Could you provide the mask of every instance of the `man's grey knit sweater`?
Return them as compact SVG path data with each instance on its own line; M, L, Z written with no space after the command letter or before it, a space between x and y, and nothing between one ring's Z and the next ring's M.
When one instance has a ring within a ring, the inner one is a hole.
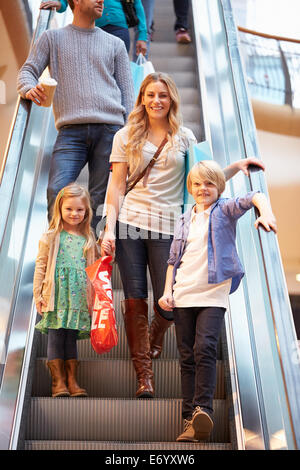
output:
M53 103L53 108L56 128L71 124L100 123L123 125L134 104L134 96L132 79L127 51L122 40L96 27L92 29L79 28L71 24L63 28L45 31L32 49L27 60L20 70L18 77L18 91L24 99L27 91L36 86L39 78L43 71L48 66L51 75L58 83Z

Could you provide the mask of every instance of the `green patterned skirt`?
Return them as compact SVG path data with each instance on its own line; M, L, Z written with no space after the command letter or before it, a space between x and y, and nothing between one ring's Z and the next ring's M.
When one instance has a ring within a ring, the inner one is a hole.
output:
M55 307L54 311L44 312L41 320L35 327L43 333L47 334L49 329L57 329L61 328L78 330L78 339L85 339L90 337L91 318L88 310L87 299L87 279L85 269L86 261L82 253L82 249L85 242L84 237L69 234L65 231L61 232L59 252L57 258L55 274Z

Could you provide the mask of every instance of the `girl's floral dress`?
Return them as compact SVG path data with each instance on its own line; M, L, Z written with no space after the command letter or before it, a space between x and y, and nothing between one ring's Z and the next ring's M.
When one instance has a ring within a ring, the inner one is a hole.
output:
M87 279L85 270L86 264L86 260L83 254L83 247L86 241L83 236L70 234L63 230L60 235L60 243L56 262L55 277L55 307L53 311L43 313L42 319L35 327L43 333L48 333L48 329L57 329L61 328L78 330L78 339L84 339L89 337L91 321L87 303Z

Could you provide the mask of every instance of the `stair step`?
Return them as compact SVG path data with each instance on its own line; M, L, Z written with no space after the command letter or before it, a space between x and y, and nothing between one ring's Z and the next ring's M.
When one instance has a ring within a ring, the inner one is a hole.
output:
M175 31L172 29L165 29L164 27L164 23L161 24L161 30L159 27L160 25L158 24L155 25L155 31L153 35L153 42L151 42L151 45L155 42L160 42L160 43L164 42L168 43L174 41L175 44L176 42ZM186 44L179 44L179 47L184 46L186 46ZM150 53L151 51L151 46L150 47ZM192 40L193 42L193 38L192 36ZM189 44L192 45L192 43Z
M183 118L184 123L189 122L197 123L200 128L201 116L201 112L200 108L198 104L190 104L182 103L181 108L181 110Z
M178 72L195 72L196 64L194 56L164 57L160 57L154 56L151 60L156 71L162 71L167 73Z
M182 429L182 419L181 415L182 403L181 399L110 399L83 398L31 398L25 440L113 441L164 442L174 442ZM214 400L214 427L209 441L222 443L229 442L229 429L227 404L225 400Z
M79 360L91 358L98 359L130 359L130 353L127 339L125 331L123 319L119 317L120 312L116 309L118 337L118 343L110 352L100 355L96 353L92 347L90 339L81 340L77 341L78 356ZM164 337L163 348L160 358L163 359L179 359L179 354L177 346L175 328L174 324L169 327ZM37 345L37 357L47 357L47 335L36 332L38 344ZM222 358L221 344L219 341L217 355L218 359Z
M178 88L183 87L190 87L197 88L197 77L195 73L191 71L185 71L187 72L182 71L178 72L174 71L170 73ZM162 71L165 72L164 68Z
M192 443L158 442L136 442L94 441L45 441L43 440L39 441L34 440L30 441L25 441L25 450L95 450L122 450L126 451L131 450L136 450L140 451L145 450L172 450L176 451L199 450L218 450L222 451L227 450L232 450L232 445L229 443L216 443L206 442Z
M136 387L136 378L134 369L131 360L107 359L82 359L78 371L78 383L86 389L90 397L129 398L135 397ZM158 398L181 398L181 384L179 364L177 360L159 360L153 361L153 368L155 380L155 396ZM39 358L36 362L32 392L32 396L37 397L51 397L51 382L49 373L45 358ZM217 361L217 382L215 394L215 399L225 399L225 393L224 368L221 361Z
M126 359L130 358L130 353L127 339L125 331L123 319L118 319L118 312L117 315L118 344L109 352L101 355L97 354L92 348L90 339L82 340L77 341L78 355L78 359L87 358L106 358L110 359L115 358L121 358ZM171 359L179 358L179 355L176 342L175 328L174 323L167 331L164 338L163 349L161 356L162 359L166 358ZM47 357L47 335L36 332L39 337L39 342L37 352L37 357Z
M180 87L179 90L180 97L181 101L181 105L196 104L200 103L200 96L198 90L192 87Z
M179 44L173 40L173 37L171 42L165 42L162 44L157 41L151 42L149 60L153 61L153 58L157 57L162 57L163 54L166 57L173 57L190 56L195 57L195 48L193 44Z

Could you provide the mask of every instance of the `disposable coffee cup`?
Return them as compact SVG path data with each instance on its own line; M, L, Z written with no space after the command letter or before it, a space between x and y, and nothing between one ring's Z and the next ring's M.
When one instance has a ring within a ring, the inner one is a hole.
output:
M47 99L46 100L41 102L42 107L50 107L52 103L57 84L56 80L52 78L48 77L40 79L40 83L44 89L44 93L47 97Z

